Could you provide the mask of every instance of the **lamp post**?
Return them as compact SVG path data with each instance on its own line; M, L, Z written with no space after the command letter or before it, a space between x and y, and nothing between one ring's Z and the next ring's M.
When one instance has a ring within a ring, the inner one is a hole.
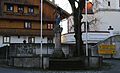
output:
M41 42L40 47L41 45L40 49L40 53L41 61L41 69L42 67L42 40L43 42L42 37L42 26L43 22L42 24L43 16L42 17L43 9L43 0L41 0L40 4L41 2L40 8L41 6L40 11L41 14L39 15L41 15L40 20L41 26L40 24L40 29L41 33L40 31Z
M85 16L86 22L85 20L86 28L86 56L88 56L88 31L87 28L88 30L87 24L88 26L87 19L88 21L87 14L87 10L88 12L87 7L87 1L89 0L85 0Z

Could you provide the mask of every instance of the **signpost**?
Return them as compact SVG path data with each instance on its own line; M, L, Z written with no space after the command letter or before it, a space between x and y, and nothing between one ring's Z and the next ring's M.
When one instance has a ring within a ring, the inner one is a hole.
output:
M98 48L99 48L98 51L99 54L103 55L107 54L106 55L108 54L109 55L113 54L111 55L116 54L116 46L114 45L109 45L101 44L103 45L99 45Z
M88 30L87 24L88 26L87 22L88 18L87 17L87 4L88 0L85 0L85 10L86 22L85 21L86 27L86 56L88 56L88 31L87 28Z
M41 33L40 31L41 36L40 34L41 40L41 46L40 51L41 63L41 68L42 66L42 40L43 42L42 37L42 26L43 22L42 24L43 16L42 17L43 9L43 0L41 0L40 4L41 3L40 7L41 5L41 10L40 14L41 12L41 18L40 16L41 20L40 24L41 23L40 29Z

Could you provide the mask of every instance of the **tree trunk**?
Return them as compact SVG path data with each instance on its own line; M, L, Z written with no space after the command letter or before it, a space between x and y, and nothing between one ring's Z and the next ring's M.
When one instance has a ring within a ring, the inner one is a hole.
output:
M76 50L75 52L75 56L80 56L78 57L82 56L85 56L85 52L83 48L82 34L81 28L82 22L81 24L82 15L82 11L85 6L85 0L78 0L80 1L74 0L68 0L71 5L73 13L74 21L74 29L75 33L76 47L75 51ZM78 8L75 7L75 2L79 3L78 4Z
M77 10L75 11L74 12L74 29L75 33L76 47L76 51L75 56L84 56L85 54L83 48L82 34L81 27L82 24L81 23L82 16L81 13L80 14Z

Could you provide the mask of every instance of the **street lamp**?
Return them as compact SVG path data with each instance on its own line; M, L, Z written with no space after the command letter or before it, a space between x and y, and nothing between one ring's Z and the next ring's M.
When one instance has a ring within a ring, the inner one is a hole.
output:
M43 42L42 37L42 26L43 22L42 24L43 18L42 14L43 12L43 0L41 0L40 4L41 2L40 8L41 6L40 11L41 15L40 13L41 17L40 18L40 23L41 23L40 27L41 33L40 31L41 43L40 51L41 63L41 68L42 66L42 40Z
M86 56L88 56L88 31L87 28L88 30L87 24L88 26L87 19L88 21L87 14L87 10L88 12L87 7L88 7L87 4L88 0L85 0L85 16L86 22L85 20L86 28Z

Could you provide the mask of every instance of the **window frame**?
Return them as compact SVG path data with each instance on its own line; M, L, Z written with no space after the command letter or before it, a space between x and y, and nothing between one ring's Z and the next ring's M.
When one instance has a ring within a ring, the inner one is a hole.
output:
M51 38L48 37L47 39L47 43L53 43L53 38L49 37Z
M34 13L34 7L33 6L29 6L28 9L28 13ZM33 12L30 10L33 9Z
M22 5L18 5L17 10L18 8L18 13L24 13L24 6Z
M24 21L24 28L27 29L31 29L32 27L32 22L28 21Z
M54 25L49 23L48 25L47 23L47 29L51 29L50 30L54 28Z
M3 36L3 44L9 44L10 42L10 36Z
M5 10L13 12L14 8L14 5L10 4L6 4L7 9ZM12 10L11 8L12 6Z
M35 37L28 37L28 43L35 43Z
M87 24L87 31L90 31L90 25L88 21ZM82 31L86 31L86 22L83 22L84 26L84 30Z

